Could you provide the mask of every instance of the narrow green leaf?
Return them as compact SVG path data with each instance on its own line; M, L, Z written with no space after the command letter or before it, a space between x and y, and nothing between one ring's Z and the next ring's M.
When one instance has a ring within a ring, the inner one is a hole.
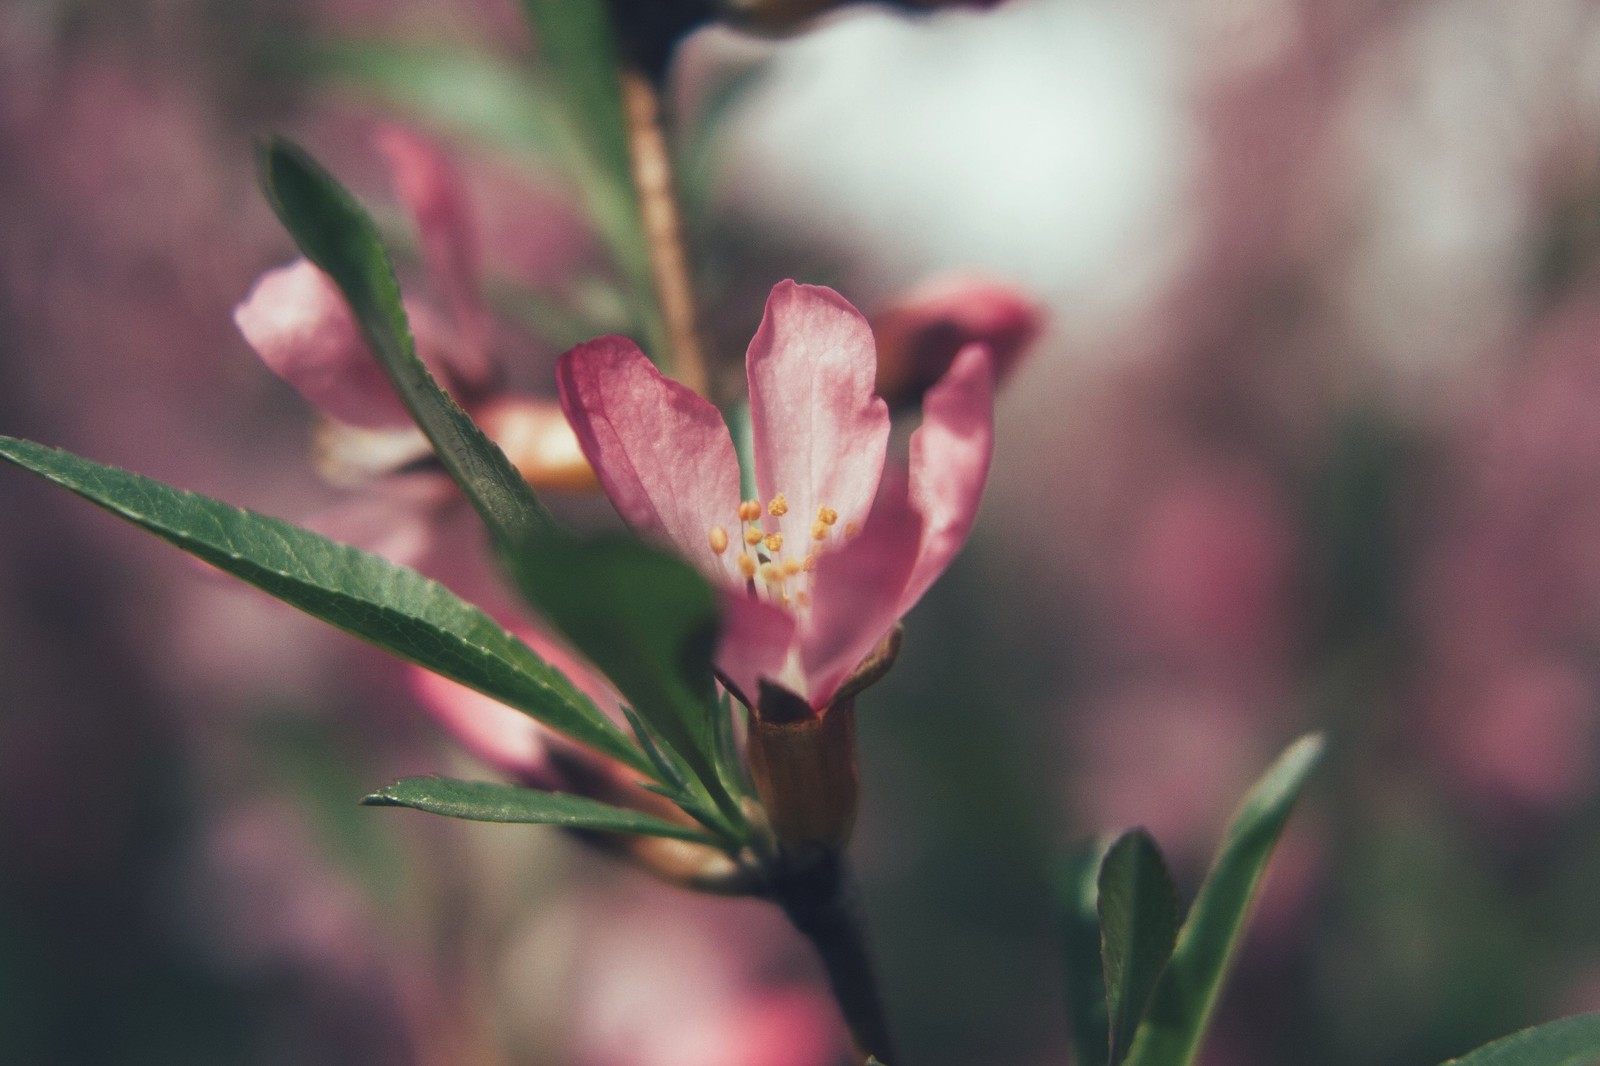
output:
M1600 1013L1591 1013L1562 1019L1523 1030L1450 1060L1441 1066L1595 1066L1600 1063Z
M386 650L493 697L649 776L654 771L647 757L568 680L480 610L415 571L287 523L31 442L0 436L0 456L136 524L189 553L295 607Z
M632 538L606 537L589 540L547 538L512 560L515 575L529 600L587 658L604 672L632 707L685 763L735 825L744 824L736 803L724 787L717 765L713 713L717 703L711 663L719 619L715 593L692 565Z
M538 791L500 783L468 781L432 776L404 778L362 799L367 806L400 806L455 818L487 822L543 824L571 828L656 836L718 845L716 838L691 827L683 826L640 812L618 807L576 795Z
M1114 1066L1122 1062L1176 941L1181 915L1178 896L1156 843L1144 829L1138 829L1121 836L1107 853L1099 869L1097 902L1109 1026L1109 1062Z
M1107 1066L1110 1041L1098 905L1098 877L1108 845L1106 840L1085 841L1073 848L1062 861L1057 881L1060 916L1060 938L1067 1011L1074 1053L1073 1060L1078 1066Z
M1291 745L1247 795L1182 928L1177 943L1126 1061L1134 1066L1189 1066L1197 1053L1237 947L1249 909L1273 849L1308 776L1322 754L1322 737L1310 734Z
M274 209L306 257L330 276L343 293L378 359L420 428L428 436L443 465L472 501L502 550L510 550L551 529L554 523L536 496L499 449L437 383L417 356L392 266L373 222L356 200L300 148L277 138L263 146L260 156L261 184Z

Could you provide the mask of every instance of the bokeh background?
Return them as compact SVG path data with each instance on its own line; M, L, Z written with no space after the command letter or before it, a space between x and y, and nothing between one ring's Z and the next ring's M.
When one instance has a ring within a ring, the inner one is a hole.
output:
M1012 0L994 11L917 19L855 10L779 43L714 30L689 41L673 86L686 196L715 351L734 368L772 282L788 276L834 284L869 313L928 277L974 271L1019 285L1048 309L1048 329L1001 397L999 450L984 514L968 553L911 617L903 660L860 707L866 799L855 854L907 1063L1067 1062L1054 918L1058 858L1077 840L1138 823L1151 828L1191 892L1238 796L1282 744L1312 726L1329 732L1332 755L1283 842L1205 1063L1422 1066L1554 1014L1600 1007L1600 10L1585 0ZM464 825L354 805L368 789L402 773L474 771L431 722L394 664L10 469L0 473L0 1060L9 1064L533 1064L553 1066L821 1066L838 1061L840 1032L805 950L769 907L689 898L537 829ZM346 502L312 467L310 407L262 366L234 329L231 311L260 272L293 256L253 185L252 138L276 130L302 140L406 236L372 133L398 120L447 144L471 181L491 264L542 297L502 323L495 343L528 388L548 390L550 360L616 303L568 179L519 124L519 79L534 51L511 0L7 0L0 8L0 428L274 514L313 521ZM466 526L453 550L482 551Z

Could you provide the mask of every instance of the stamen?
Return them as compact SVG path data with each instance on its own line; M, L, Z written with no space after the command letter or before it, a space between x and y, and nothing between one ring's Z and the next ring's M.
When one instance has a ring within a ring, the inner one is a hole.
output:
M802 569L802 565L800 561L790 557L782 562L782 568L786 576L793 576L799 573Z
M810 572L814 570L817 561L817 557L815 553L811 553L805 557L801 565L802 571Z
M811 530L811 538L816 541L822 541L826 539L830 531L829 526L820 519L813 523Z
M747 545L753 546L759 543L763 540L763 533L759 526L750 526L744 531L743 538Z
M746 552L741 552L737 559L737 564L741 573L747 580L755 577L757 570L757 566L756 561L750 553Z
M780 588L786 578L781 566L771 562L761 564L759 571L761 578L767 585Z
M796 603L802 608L810 606L811 600L810 594L803 589L796 591L795 598Z
M727 532L722 526L713 526L709 531L709 540L712 551L717 555L723 555L729 546L729 537Z
M763 540L764 545L769 552L775 553L781 550L783 543L783 537L781 533L772 533L766 535Z
M787 513L789 508L784 494L780 492L774 495L767 508L769 514L774 517L781 517Z
M852 521L845 524L844 534L847 539L852 538L859 534L860 530L859 524Z
M738 509L738 517L743 522L752 522L760 518L761 512L761 505L758 500L752 499L741 502Z
M818 515L818 522L825 526L832 526L837 522L838 516L837 511L829 507L824 506L819 508Z

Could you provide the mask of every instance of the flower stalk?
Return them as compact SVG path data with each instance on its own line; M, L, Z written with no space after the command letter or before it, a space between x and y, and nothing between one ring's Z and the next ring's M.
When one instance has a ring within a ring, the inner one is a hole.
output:
M873 1058L885 1063L897 1062L854 885L843 854L835 848L809 854L803 863L786 863L771 892L794 926L813 943L824 965L830 985L851 1034L857 1060L864 1063Z
M672 374L699 395L709 396L710 378L699 333L693 283L674 180L671 156L663 130L660 84L639 66L624 63L619 70L634 190L647 243L654 295L664 323Z

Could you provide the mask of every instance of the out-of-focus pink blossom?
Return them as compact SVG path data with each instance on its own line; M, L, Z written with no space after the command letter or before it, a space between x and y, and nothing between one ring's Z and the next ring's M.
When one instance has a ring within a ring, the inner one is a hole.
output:
M993 446L993 357L981 344L966 347L926 398L924 423L911 438L909 477L891 474L880 493L890 426L887 404L872 392L876 358L867 320L833 290L784 282L775 288L746 358L758 500L741 501L739 468L728 430L715 406L659 372L631 341L610 336L580 346L562 358L558 371L563 406L612 503L638 533L673 547L727 590L729 618L718 659L725 676L747 702L758 696L760 682L776 683L819 709L952 560L974 521Z
M605 910L594 915L573 982L573 1038L580 1066L829 1066L839 1060L846 1039L839 1015L800 951L800 945L776 910L757 904L684 896L658 898L657 886L644 885L602 900Z
M969 344L982 344L991 351L997 383L1003 383L1042 331L1044 312L1038 303L1013 286L975 276L955 275L929 280L900 295L872 315L872 327L878 355L877 392L893 402L903 399L917 399L946 373L958 354Z

